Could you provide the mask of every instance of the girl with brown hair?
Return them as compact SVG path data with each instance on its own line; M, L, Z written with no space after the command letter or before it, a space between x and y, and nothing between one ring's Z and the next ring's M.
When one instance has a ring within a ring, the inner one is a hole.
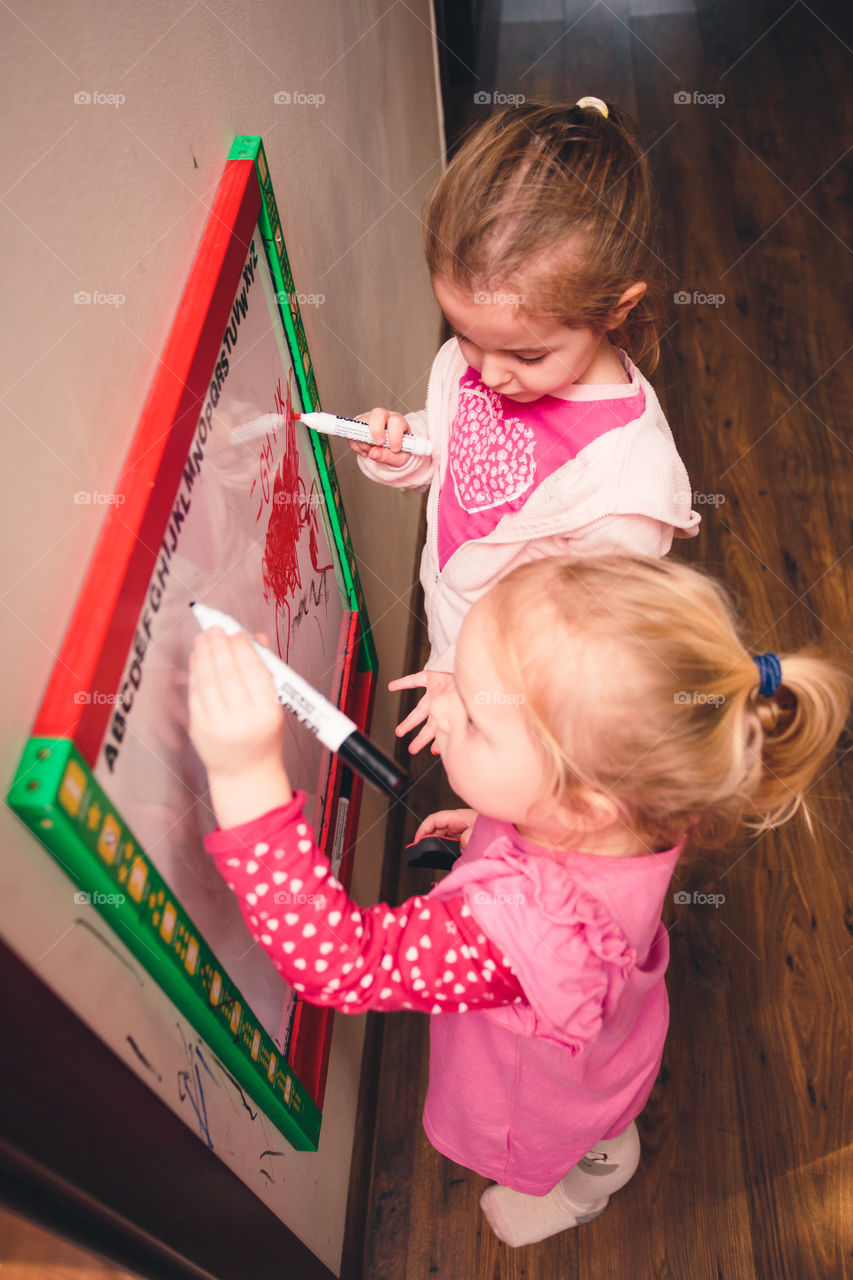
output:
M675 537L695 535L700 517L692 511L689 481L654 391L637 365L657 362L661 263L654 245L656 216L644 153L628 116L598 99L582 99L573 106L528 103L495 113L469 137L449 165L430 197L424 216L427 261L437 299L455 334L434 359L424 411L404 417L379 407L364 415L377 444L353 444L364 473L386 484L429 491L421 577L432 652L424 670L391 682L391 690L424 686L426 696L397 729L398 736L422 725L409 750L416 751L435 736L429 700L452 683L454 647L465 613L495 582L523 562L555 554L574 557L623 553L664 556ZM418 458L400 450L406 431L430 438L433 455Z

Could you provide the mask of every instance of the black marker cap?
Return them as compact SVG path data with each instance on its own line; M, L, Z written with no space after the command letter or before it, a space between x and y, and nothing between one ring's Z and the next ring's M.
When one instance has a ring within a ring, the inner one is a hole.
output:
M411 787L411 779L397 764L377 749L365 736L358 732L353 732L343 741L338 749L338 754L357 772L377 787L395 798L401 797Z

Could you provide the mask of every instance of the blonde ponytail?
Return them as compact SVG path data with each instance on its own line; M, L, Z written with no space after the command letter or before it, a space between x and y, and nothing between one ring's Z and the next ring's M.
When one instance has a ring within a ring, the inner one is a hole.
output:
M611 556L590 560L545 559L522 566L497 584L486 599L495 619L495 653L511 688L524 691L524 714L540 745L553 792L568 803L579 788L589 788L614 802L624 824L655 848L671 848L689 829L697 843L717 846L745 827L762 832L785 822L806 805L808 790L826 770L849 711L853 686L843 667L811 650L783 655L770 685L739 637L731 599L714 579L670 557L665 560Z
M808 790L826 768L845 723L851 692L851 678L841 667L812 650L780 655L782 682L771 698L755 697L754 714L760 725L760 772L748 802L747 826L756 831L764 831L782 824L802 809L811 830L811 818L805 801Z

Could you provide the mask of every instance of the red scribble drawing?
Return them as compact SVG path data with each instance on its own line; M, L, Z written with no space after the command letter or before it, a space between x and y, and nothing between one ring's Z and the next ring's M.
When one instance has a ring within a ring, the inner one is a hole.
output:
M298 545L303 528L308 527L309 551L312 567L317 574L323 575L333 567L331 562L326 565L318 565L318 526L317 505L320 499L313 485L310 494L299 472L299 452L297 444L289 376L284 396L279 378L275 394L276 412L286 418L285 451L274 477L271 512L268 524L262 568L265 600L275 599L277 648L282 659L288 661L291 630L291 599L302 584L298 558Z

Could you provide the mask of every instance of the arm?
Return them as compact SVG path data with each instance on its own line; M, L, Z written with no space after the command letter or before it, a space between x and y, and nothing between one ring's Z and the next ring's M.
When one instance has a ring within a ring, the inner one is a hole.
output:
M196 637L190 665L190 737L207 770L212 800L219 822L233 829L216 831L205 841L238 899L250 931L286 978L308 999L353 1013L373 1007L419 1009L429 1012L456 1011L522 1000L522 991L500 952L490 944L461 898L444 901L416 898L398 907L357 908L333 875L301 815L301 799L294 796L282 762L283 714L270 676L245 635L229 637L215 628Z
M302 814L300 794L290 804L230 831L215 831L204 842L238 900L250 931L278 969L308 1001L352 1013L406 1009L431 1013L458 1012L520 1001L524 995L508 964L482 931L461 896L445 900L416 896L395 909L384 904L359 909L333 875Z

